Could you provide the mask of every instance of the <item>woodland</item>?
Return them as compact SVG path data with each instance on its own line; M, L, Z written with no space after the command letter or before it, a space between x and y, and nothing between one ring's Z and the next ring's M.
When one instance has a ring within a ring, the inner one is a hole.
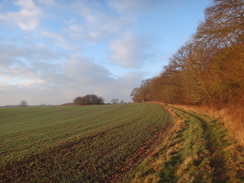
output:
M244 2L241 0L214 0L211 6L205 8L205 20L200 23L196 31L186 43L179 48L177 52L170 57L168 65L166 65L160 75L142 81L140 86L132 90L131 97L134 102L159 102L167 104L182 105L189 108L195 108L208 115L212 115L221 119L239 142L244 145L244 134L243 136L244 126L244 73Z
M242 0L215 0L213 4L205 10L205 20L200 23L195 34L169 59L169 64L165 66L163 71L160 75L150 79L142 81L141 86L135 89L130 93L134 102L157 101L174 104L202 104L211 106L224 107L230 105L244 105L244 79L243 75L244 71L244 15L244 4Z

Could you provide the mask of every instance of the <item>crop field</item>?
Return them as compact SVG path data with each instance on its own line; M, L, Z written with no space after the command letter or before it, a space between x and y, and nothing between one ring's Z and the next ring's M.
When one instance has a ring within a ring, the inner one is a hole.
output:
M120 178L120 174L126 173L140 158L140 154L145 154L155 140L155 138L172 123L171 115L161 107L155 104L143 103L145 104L124 104L114 105L84 106L80 107L76 106L36 107L16 108L8 108L0 109L0 178L1 182L110 182Z

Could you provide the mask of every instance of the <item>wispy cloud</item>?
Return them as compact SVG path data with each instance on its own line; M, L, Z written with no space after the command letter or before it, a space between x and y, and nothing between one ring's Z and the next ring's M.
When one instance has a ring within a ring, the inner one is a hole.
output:
M90 93L94 93L103 97L109 102L111 98L130 99L130 91L140 83L146 77L156 75L161 70L162 57L173 52L176 46L182 38L182 27L187 30L191 25L175 26L179 18L186 25L185 13L195 8L197 12L193 15L188 13L188 19L195 16L199 11L198 7L203 1L190 0L186 1L174 0L170 1L158 0L116 0L71 0L15 0L11 1L5 0L0 2L0 101L0 105L15 104L24 98L31 104L51 103L55 104L72 101L74 97ZM166 32L171 26L173 31ZM184 34L184 38L188 36L189 32ZM194 8L190 6L194 2Z
M112 41L110 44L111 54L111 60L115 63L125 67L142 67L145 61L148 57L147 52L147 48L148 50L150 45L148 41L148 40L144 38L141 36L136 35L131 32L126 32L120 39Z
M44 14L42 10L38 7L35 4L32 0L17 0L14 4L20 8L19 11L11 12L9 12L5 14L0 14L0 20L4 21L7 24L15 24L21 29L28 31L32 31L38 28L40 19L44 16Z

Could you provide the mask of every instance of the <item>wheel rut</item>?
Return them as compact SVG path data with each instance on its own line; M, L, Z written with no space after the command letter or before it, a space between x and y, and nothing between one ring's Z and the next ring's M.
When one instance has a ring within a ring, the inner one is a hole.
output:
M173 107L170 107L178 118L180 118L185 121L189 120L189 122L194 123L198 122L201 127L203 131L203 137L205 141L206 150L210 151L209 152L209 165L211 168L212 182L217 183L222 183L233 182L233 175L235 175L237 179L235 182L239 182L238 180L243 180L243 176L238 176L238 174L232 174L233 172L230 167L234 165L230 161L229 156L230 156L229 152L226 150L230 144L226 139L226 130L221 126L219 121L215 119L210 119L210 118L203 115L198 114ZM242 161L241 161L243 164L243 156L241 157ZM243 147L242 150L240 151L243 151Z

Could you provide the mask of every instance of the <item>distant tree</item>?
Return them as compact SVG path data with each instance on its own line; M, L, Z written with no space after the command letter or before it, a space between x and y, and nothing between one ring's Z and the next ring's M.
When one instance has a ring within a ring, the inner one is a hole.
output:
M112 99L111 102L111 104L119 104L119 99Z
M21 101L19 106L22 107L27 107L28 105L27 101L25 100L23 100Z
M82 105L97 105L104 104L104 99L101 97L96 96L98 95L92 94L88 94L88 95L81 97L80 96L75 98L73 101L75 104Z
M82 97L78 96L80 97L76 97L73 101L75 104L82 105L83 104L83 100Z

